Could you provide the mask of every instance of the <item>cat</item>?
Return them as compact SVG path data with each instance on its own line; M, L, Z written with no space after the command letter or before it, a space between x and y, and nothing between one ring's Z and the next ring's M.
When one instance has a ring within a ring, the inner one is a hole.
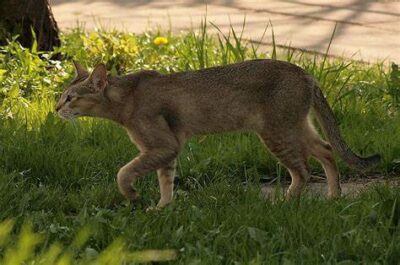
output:
M138 194L133 186L137 178L157 169L161 197L157 206L163 207L172 201L176 159L186 140L194 135L243 130L255 131L263 143L289 171L292 180L286 194L287 198L298 197L310 176L308 164L308 158L313 157L321 163L327 176L328 190L328 198L338 198L341 193L338 170L332 151L336 151L347 164L355 169L364 170L377 164L380 160L379 154L364 158L353 153L341 137L334 115L317 82L313 77L298 66L283 61L262 59L193 71L165 75L149 70L122 76L108 76L105 64L98 64L90 74L80 63L74 62L76 76L63 93L56 106L56 110L63 119L71 119L83 116L89 116L109 119L123 126L140 152L138 156L120 169L117 175L117 181L120 192L131 201L137 200ZM310 117L313 110L329 142L323 141L314 128Z

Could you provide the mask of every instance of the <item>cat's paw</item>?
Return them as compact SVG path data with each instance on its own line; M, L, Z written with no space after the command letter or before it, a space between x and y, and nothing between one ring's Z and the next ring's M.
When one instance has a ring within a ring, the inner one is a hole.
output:
M131 203L136 202L139 198L139 194L136 190L132 188L129 192L127 192L124 194L127 200L128 199Z

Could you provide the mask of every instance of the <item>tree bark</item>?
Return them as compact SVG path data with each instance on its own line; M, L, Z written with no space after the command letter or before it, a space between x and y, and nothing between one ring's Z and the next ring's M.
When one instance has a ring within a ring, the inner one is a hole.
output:
M28 48L32 47L34 37L32 31L35 33L37 42L37 49L41 51L51 51L56 46L60 46L60 40L58 36L59 29L52 13L48 0L0 0L0 45L6 44L8 39L17 34L20 36L16 39L21 43L21 45Z

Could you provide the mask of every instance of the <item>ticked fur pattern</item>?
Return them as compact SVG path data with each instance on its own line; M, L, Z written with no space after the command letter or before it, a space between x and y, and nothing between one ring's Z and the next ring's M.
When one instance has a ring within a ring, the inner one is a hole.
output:
M327 177L329 198L340 197L339 173L332 153L336 151L345 162L356 169L364 170L378 163L380 159L378 155L365 158L360 157L351 151L341 136L332 111L315 79L298 66L285 62L274 60L253 60L244 62L194 71L164 75L154 71L144 71L122 76L109 76L103 64L97 65L91 73L75 61L76 76L59 100L56 109L60 116L67 119L88 116L110 119L123 126L126 130L131 140L140 151L139 155L120 169L117 175L118 188L126 198L132 201L136 200L138 195L134 185L138 178L152 171L157 171L160 187L161 198L157 207L163 207L172 201L173 195L173 184L177 157L187 139L195 135L244 130L257 133L261 141L289 171L292 181L287 193L288 198L299 196L310 176L308 161L311 156L321 162ZM311 121L311 112L315 113L328 141L324 141L316 131Z

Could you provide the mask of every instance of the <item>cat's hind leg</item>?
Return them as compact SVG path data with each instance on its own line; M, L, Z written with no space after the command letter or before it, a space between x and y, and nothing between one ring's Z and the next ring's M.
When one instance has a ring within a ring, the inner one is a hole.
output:
M260 133L259 135L262 141L267 147L279 160L288 170L291 176L292 181L287 191L286 196L287 198L298 197L304 188L310 176L308 165L308 156L307 149L304 142L302 140L301 133L293 130L284 130L274 134L270 132Z
M319 135L315 134L315 138L314 136L311 143L311 152L312 156L320 162L325 172L327 178L328 188L328 198L336 198L340 197L341 193L341 189L339 179L339 173L334 157L332 148L330 144L322 140Z

